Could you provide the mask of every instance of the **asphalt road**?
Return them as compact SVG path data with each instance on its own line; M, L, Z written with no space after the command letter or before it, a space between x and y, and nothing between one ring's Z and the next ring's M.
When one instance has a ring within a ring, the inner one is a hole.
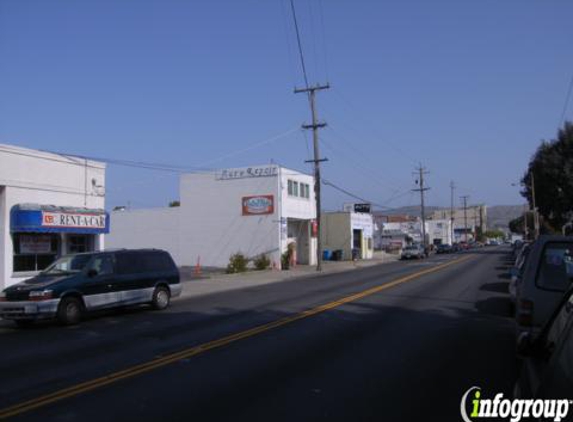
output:
M508 250L485 248L468 255L435 256L425 261L397 262L339 274L295 280L176 301L168 311L156 312L141 308L99 314L72 328L46 324L26 330L0 329L0 415L15 421L214 421L232 420L299 421L407 421L430 420L458 421L461 396L471 386L480 386L487 396L500 392L510 396L516 374L514 335L507 290Z

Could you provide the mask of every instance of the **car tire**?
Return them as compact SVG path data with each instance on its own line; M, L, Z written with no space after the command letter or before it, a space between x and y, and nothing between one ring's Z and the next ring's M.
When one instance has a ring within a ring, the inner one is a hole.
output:
M60 302L57 313L57 319L60 324L65 325L74 325L80 322L83 310L82 302L78 298L72 297L64 297Z
M169 306L170 302L170 293L169 289L164 286L157 286L154 291L151 304L153 309L158 310L164 310Z

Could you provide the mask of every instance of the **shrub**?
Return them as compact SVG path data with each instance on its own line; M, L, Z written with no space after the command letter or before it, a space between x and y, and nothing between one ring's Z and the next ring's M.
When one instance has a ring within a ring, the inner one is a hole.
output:
M262 254L258 256L258 257L254 259L253 263L255 267L256 270L263 270L267 269L270 265L270 259L264 254Z
M233 273L239 273L246 272L247 270L248 259L244 255L240 253L235 253L230 257L229 262L227 266L226 273L230 274Z

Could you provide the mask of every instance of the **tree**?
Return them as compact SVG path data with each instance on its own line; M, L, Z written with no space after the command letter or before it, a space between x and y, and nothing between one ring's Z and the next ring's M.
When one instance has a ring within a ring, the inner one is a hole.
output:
M180 205L180 201L176 200L172 201L169 202L169 207L179 207Z
M543 141L529 162L528 169L521 181L523 186L522 194L532 207L532 173L535 184L535 193L536 205L545 222L542 226L543 231L560 231L562 226L570 220L573 203L573 123L565 122L564 127L559 130L557 138L549 141Z

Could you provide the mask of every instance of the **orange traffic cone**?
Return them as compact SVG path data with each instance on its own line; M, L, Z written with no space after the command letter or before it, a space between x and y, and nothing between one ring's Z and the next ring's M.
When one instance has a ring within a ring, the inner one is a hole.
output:
M198 276L202 275L201 274L201 266L200 261L201 257L199 255L197 261L194 271L194 274Z

